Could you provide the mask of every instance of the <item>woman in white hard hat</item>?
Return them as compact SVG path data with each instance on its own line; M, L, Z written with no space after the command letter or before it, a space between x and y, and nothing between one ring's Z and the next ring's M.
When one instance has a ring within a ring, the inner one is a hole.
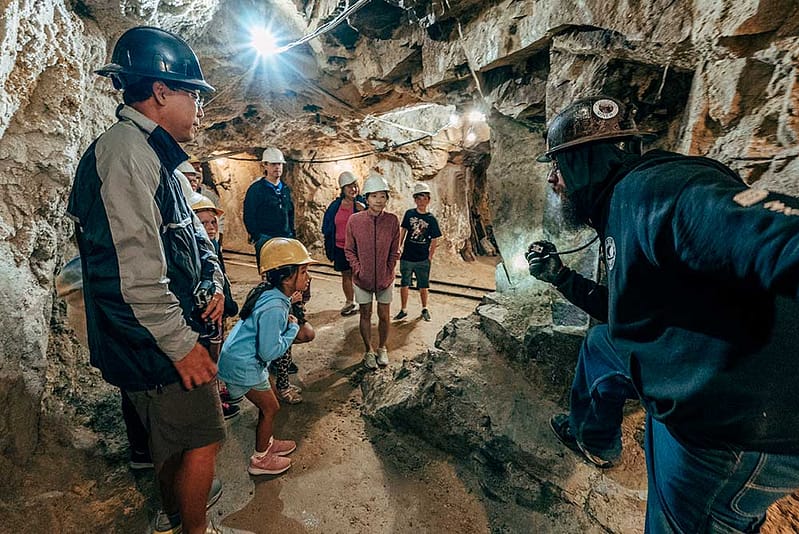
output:
M345 298L345 304L340 311L341 315L346 316L354 314L359 308L355 303L351 267L346 258L344 251L347 221L354 213L366 209L366 200L359 195L358 179L351 171L343 171L339 177L340 195L326 209L323 220L322 231L324 238L325 252L328 259L333 262L334 270L341 273L342 279L342 288Z
M250 292L240 312L240 319L236 324L222 347L218 370L219 377L225 381L232 396L245 396L259 408L255 451L250 460L248 470L252 475L279 474L290 468L291 462L286 456L296 449L295 441L273 439L273 420L280 406L270 381L269 363L285 354L293 343L299 341L304 335L296 317L290 314L292 297L301 294L309 282L308 265L315 262L300 241L288 238L273 238L262 247L260 269L264 280Z

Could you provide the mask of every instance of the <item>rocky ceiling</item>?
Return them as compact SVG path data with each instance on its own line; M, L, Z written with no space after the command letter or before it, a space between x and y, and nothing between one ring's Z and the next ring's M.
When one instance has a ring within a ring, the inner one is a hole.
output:
M206 107L205 130L198 140L198 152L242 150L273 143L283 146L307 147L322 143L364 143L357 126L367 116L422 102L453 104L463 111L476 106L534 123L545 122L546 113L581 88L580 78L601 79L600 88L632 99L660 132L667 128L662 118L670 118L684 106L699 53L691 40L691 12L672 2L637 3L500 1L354 0L262 1L245 0L184 2L121 2L117 4L89 0L72 5L78 15L97 21L109 39L109 47L120 33L134 23L156 24L173 30L189 38L200 56L207 79L219 89ZM292 43L327 25L329 31L274 57L259 57L249 41L252 28L269 27L280 45ZM574 57L575 47L590 65L575 64L565 72L570 78L550 78L551 63L558 54Z

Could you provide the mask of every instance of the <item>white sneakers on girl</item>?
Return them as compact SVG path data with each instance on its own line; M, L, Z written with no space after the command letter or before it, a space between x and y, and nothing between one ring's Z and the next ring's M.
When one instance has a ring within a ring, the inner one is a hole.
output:
M382 347L377 349L377 353L376 362L380 367L386 367L389 362L388 355L386 347Z

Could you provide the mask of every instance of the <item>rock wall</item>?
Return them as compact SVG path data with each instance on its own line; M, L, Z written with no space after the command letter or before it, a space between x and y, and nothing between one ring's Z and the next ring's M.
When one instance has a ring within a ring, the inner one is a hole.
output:
M76 252L71 242L72 224L65 215L67 197L79 158L91 141L113 122L117 98L109 82L96 76L92 71L107 62L107 37L115 36L136 23L147 23L172 28L202 28L216 9L217 1L156 6L150 2L124 2L120 3L11 0L0 4L0 87L0 284L0 303L5 311L0 321L0 394L5 408L0 414L0 468L26 462L38 446L40 413L72 411L64 405L99 386L94 373L88 369L86 353L64 326L63 303L53 303L53 279L60 267Z
M0 417L0 454L8 461L23 463L36 449L38 437L38 418L42 408L42 399L56 387L45 380L52 362L47 357L51 335L51 314L53 306L53 274L72 253L68 240L72 232L71 223L64 217L67 195L79 154L112 117L113 107L107 92L101 89L91 70L105 60L105 39L95 24L86 24L65 3L11 2L3 5L4 32L0 36L0 83L3 88L0 99L0 269L0 303L5 311L0 320L0 387L6 401ZM79 358L65 364L80 368Z

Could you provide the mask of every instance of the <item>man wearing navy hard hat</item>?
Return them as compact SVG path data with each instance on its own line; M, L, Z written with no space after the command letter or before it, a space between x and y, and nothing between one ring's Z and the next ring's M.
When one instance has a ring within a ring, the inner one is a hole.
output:
M163 505L155 525L155 532L206 532L206 507L220 497L221 487L214 479L215 456L226 433L214 380L216 369L207 349L207 337L222 315L224 304L221 271L210 241L192 224L193 216L173 171L188 157L179 144L195 138L203 115L203 95L214 90L204 79L197 56L182 38L156 27L136 27L125 32L115 44L111 62L95 72L112 79L114 87L122 91L123 104L117 108L117 122L93 142L81 159L69 199L68 212L74 220L82 265L91 364L100 369L104 378L128 395L148 432ZM197 306L200 287L207 306Z

